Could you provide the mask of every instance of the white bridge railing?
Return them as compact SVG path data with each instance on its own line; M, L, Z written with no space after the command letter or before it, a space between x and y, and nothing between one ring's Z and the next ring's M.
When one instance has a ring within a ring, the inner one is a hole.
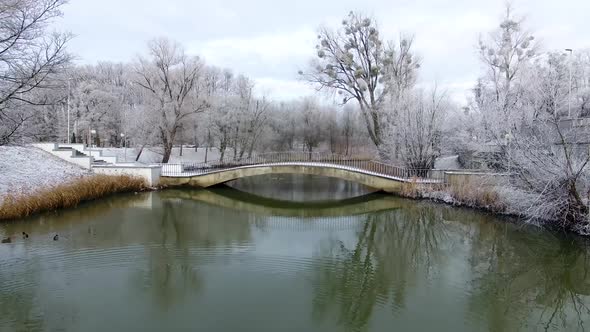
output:
M427 169L416 169L396 166L373 160L356 158L349 156L328 153L288 152L273 152L269 153L258 154L249 158L243 158L240 160L233 160L215 161L204 163L187 163L161 164L162 168L161 176L168 177L190 177L208 174L232 169L250 167L269 165L299 165L319 167L328 167L344 169L377 176L390 178L401 181L408 182L414 181L419 182L440 183L444 182L444 175L442 171Z

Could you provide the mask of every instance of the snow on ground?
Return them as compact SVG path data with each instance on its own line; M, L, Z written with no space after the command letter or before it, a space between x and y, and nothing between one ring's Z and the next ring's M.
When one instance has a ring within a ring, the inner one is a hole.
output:
M200 163L205 161L205 148L198 148L197 152L194 148L184 147L183 149L183 155L180 157L180 148L178 147L173 148L172 154L169 163L177 163L181 162L192 163ZM134 162L140 148L102 148L104 156L117 156L119 162ZM140 157L139 162L148 164L161 162L163 150L160 148L145 147ZM220 156L219 150L216 148L211 148L207 153L207 157L208 161L218 160ZM226 158L233 156L231 148L226 151Z
M460 169L462 168L459 163L458 159L459 155L455 155L453 156L438 157L435 161L434 169L442 169L453 170Z
M0 146L0 203L7 194L28 194L44 188L61 184L70 180L90 174L89 171L78 166L67 162L39 149L33 147L11 146Z

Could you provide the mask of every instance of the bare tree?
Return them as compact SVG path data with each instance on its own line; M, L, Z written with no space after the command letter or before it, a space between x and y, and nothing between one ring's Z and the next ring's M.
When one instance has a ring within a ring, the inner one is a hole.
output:
M351 107L344 107L343 111L344 113L342 119L342 133L344 137L344 146L345 144L344 152L347 157L351 151L351 138L355 136L354 114L355 110Z
M310 98L305 98L299 106L299 113L300 133L303 144L306 150L308 151L310 159L314 148L318 147L321 142L325 139L325 128L324 124L325 112L321 110L316 101Z
M61 16L60 8L66 0L0 0L0 145L8 143L21 127L25 121L35 115L32 111L26 112L24 108L30 109L36 106L52 104L52 100L48 99L49 94L33 93L38 89L51 87L48 78L60 72L66 64L70 62L71 56L65 51L65 45L71 39L71 34L48 33L47 29L50 23L57 17Z
M165 163L169 160L177 133L184 121L189 121L192 116L208 109L210 105L201 89L201 80L203 76L203 62L197 57L192 57L187 55L182 47L177 43L164 38L150 41L149 46L150 59L140 57L136 65L135 71L137 75L135 82L139 87L146 90L151 98L152 111L158 113L160 119L158 127L161 142L164 147L162 162Z
M331 91L336 91L343 96L342 103L344 104L353 99L357 100L370 137L375 146L379 147L383 143L384 105L387 96L391 91L391 75L412 76L406 71L416 69L410 52L411 40L404 40L399 44L404 46L396 51L385 48L376 25L372 19L356 13L350 12L347 18L343 20L341 29L336 31L326 28L321 28L318 36L319 43L316 47L318 60L314 61L308 73L300 72L307 81L318 85L320 89L326 88Z
M389 131L390 136L388 136L383 145L384 149L389 148L388 155L394 155L393 150L399 148L399 152L403 161L410 169L419 170L426 170L432 168L435 160L440 152L441 134L443 121L450 106L446 94L437 92L436 88L426 95L421 91L417 91L413 95L405 96L398 111L398 125L399 129L396 131Z
M418 74L418 70L421 66L421 58L412 53L412 48L414 40L414 36L401 36L398 43L389 42L387 49L385 51L385 56L384 65L386 76L385 75L387 90L390 94L389 98L391 103L390 105L394 117L396 114L396 105L405 95L405 94L413 89L416 83Z
M482 62L486 68L486 76L480 80L475 92L476 100L475 106L482 114L485 128L489 136L493 139L502 139L510 129L510 125L505 125L519 121L518 109L520 109L519 104L522 100L521 96L524 86L518 82L531 61L537 54L540 46L535 42L533 34L526 30L524 24L524 19L515 17L513 8L508 3L505 8L505 13L498 28L490 33L486 38L480 36L478 50Z
M577 125L577 121L563 117L567 112L568 89L564 83L566 80L560 66L556 66L550 56L545 64L541 63L530 73L527 82L527 95L523 119L511 133L507 140L505 165L514 175L513 190L511 200L519 211L526 211L524 214L532 218L555 222L561 227L590 234L590 225L588 221L588 207L585 202L590 192L590 171L588 167L590 156L587 145L590 135L585 127Z
M240 74L235 82L236 98L233 100L235 104L234 109L237 110L235 117L234 155L234 159L241 159L247 151L248 157L251 157L255 147L263 131L263 127L266 123L268 116L269 101L265 98L258 99L254 97L253 92L255 84L252 80Z
M572 91L573 95L572 99L572 115L582 117L590 117L590 49L576 51L574 59L567 59L573 63L570 63L572 71Z
M296 105L291 102L282 102L276 107L269 108L272 113L269 117L268 126L270 130L270 136L267 143L273 151L290 151L294 149L295 142L297 138L297 122Z

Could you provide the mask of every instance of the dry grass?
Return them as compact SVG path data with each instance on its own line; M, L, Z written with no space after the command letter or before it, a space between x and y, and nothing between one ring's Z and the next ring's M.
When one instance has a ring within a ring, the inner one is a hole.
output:
M446 185L421 185L416 181L405 182L401 186L399 193L400 196L416 199L423 198L428 198L446 202L446 203L482 209L494 212L505 212L507 208L505 201L501 199L500 195L496 189L496 184L493 178L477 177L461 177Z
M74 181L42 190L30 195L8 195L2 202L0 206L0 220L16 219L26 217L36 213L47 211L51 211L62 208L75 207L81 202L100 198L110 194L145 190L147 185L144 179L125 175L117 176L97 175L77 179Z
M411 181L409 182L405 182L401 184L400 192L399 193L401 196L415 199L417 198L421 198L423 195L421 188L419 186L416 181Z
M453 183L448 187L447 191L455 201L462 205L471 207L480 208L495 212L502 212L506 210L506 205L496 190L494 185L483 179L470 179L463 181Z

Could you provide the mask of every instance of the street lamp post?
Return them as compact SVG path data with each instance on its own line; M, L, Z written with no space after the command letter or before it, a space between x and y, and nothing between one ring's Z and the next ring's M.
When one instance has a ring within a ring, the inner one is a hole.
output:
M566 52L569 52L570 56L569 57L569 84L568 103L568 118L572 119L571 118L571 102L572 82L572 60L573 50L568 48L569 49L565 49Z
M126 162L126 151L127 145L125 143L125 134L123 133L120 134L121 138L122 144L124 148L124 162Z
M68 143L71 143L70 128L70 78L68 78L67 98L67 139Z
M92 143L93 135L97 134L96 133L96 130L93 129L89 131L89 147L91 148L93 147Z

